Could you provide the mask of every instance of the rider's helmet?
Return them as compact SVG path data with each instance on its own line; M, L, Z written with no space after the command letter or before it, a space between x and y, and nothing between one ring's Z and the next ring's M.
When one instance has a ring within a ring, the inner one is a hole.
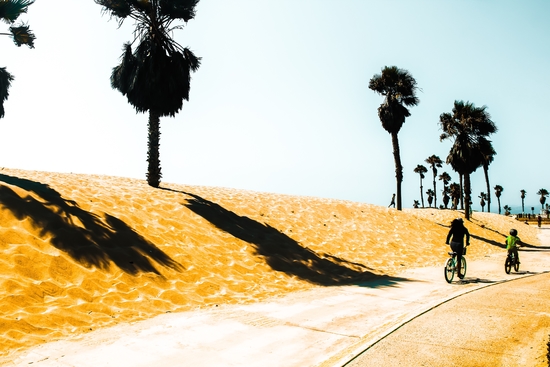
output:
M509 233L511 234L509 235L516 236L518 232L517 231L516 229L511 229Z

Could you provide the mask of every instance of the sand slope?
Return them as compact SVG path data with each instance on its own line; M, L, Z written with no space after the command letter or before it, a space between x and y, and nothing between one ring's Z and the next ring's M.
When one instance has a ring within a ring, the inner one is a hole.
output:
M1 169L0 177L0 358L5 358L15 351L48 341L79 336L97 328L149 318L162 313L183 311L225 303L248 303L312 287L354 284L376 277L388 283L403 270L414 267L442 264L446 257L445 239L450 221L461 214L451 210L407 209L402 212L368 204L309 197L299 197L221 188L163 184L161 189L153 189L141 180L91 175L67 174ZM511 227L517 228L522 239L530 245L538 245L537 229L498 214L474 213L473 220L467 224L472 236L469 258L480 258L488 253L501 252L505 235Z

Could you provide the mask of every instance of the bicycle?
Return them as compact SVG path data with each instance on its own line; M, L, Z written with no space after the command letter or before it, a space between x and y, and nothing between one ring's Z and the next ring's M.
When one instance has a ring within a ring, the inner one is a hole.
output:
M451 283L454 277L456 270L456 262L457 252L448 252L450 258L446 261L444 270L445 278L448 283ZM461 271L459 275L460 279L464 278L466 274L467 264L465 257L466 252L466 248L464 248L464 252L461 261Z
M514 253L512 252L513 253L508 253L505 263L505 270L506 274L510 274L512 267L514 268L515 272L518 272L520 263Z

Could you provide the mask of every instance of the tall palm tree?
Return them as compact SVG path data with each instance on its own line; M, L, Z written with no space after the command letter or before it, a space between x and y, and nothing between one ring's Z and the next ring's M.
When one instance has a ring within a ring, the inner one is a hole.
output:
M548 190L547 190L543 188L537 192L537 195L540 195L540 199L539 200L541 204L542 208L543 211L544 209L544 205L546 201L546 198L549 194Z
M383 102L378 109L378 115L384 129L391 134L396 175L396 181L397 209L402 211L401 184L403 180L403 168L401 162L398 138L398 134L406 118L410 116L410 112L406 107L415 106L420 102L416 96L417 84L415 80L407 70L400 69L395 66L390 67L386 66L382 70L381 74L374 75L369 82L369 88L379 94L385 97Z
M526 191L524 190L520 190L522 202L522 213L525 213L524 206L524 202L526 195Z
M488 175L489 166L494 160L496 153L490 141L484 138L485 137L480 137L479 143L479 147L481 151L483 158L482 167L483 167L486 184L487 190L486 196L487 202L488 212L490 212L491 198L490 192L489 173ZM497 130L495 126L495 128L495 133Z
M437 156L436 155L432 155L425 160L425 162L429 164L432 170L433 176L433 181L434 203L434 207L438 208L437 207L437 194L436 186L437 168L441 168L443 163L441 159Z
M128 101L138 112L149 112L148 133L148 149L147 158L148 164L147 181L150 186L158 187L162 176L159 157L160 125L160 117L173 116L183 107L183 100L189 100L190 80L191 71L196 71L200 65L200 58L196 57L190 50L179 45L172 37L172 32L177 29L182 29L183 25L174 25L174 21L187 21L194 18L196 6L199 0L95 0L96 3L104 7L104 11L118 19L120 24L129 17L135 21L134 40L124 45L120 64L113 69L111 76L111 86L127 97ZM134 51L131 47L136 44Z
M0 0L0 20L10 24L9 33L0 33L0 35L10 36L16 45L19 46L26 44L30 49L34 48L34 44L35 36L26 24L15 25L15 21L18 19L20 15L27 12L29 6L33 4L35 0ZM4 103L9 98L9 89L14 78L6 69L5 67L0 67L0 118L3 118L5 114Z
M500 198L503 191L503 187L499 185L495 185L494 189L495 191L495 196L497 197L498 205L498 213L501 214L501 207Z
M440 137L440 140L453 139L453 145L447 158L447 163L451 165L456 172L463 175L464 179L464 186L465 218L470 219L471 188L470 175L484 163L484 157L480 149L479 138L485 138L496 131L496 126L490 118L489 114L486 110L486 106L480 107L475 107L471 102L455 101L452 113L444 113L440 115L440 124L443 132Z
M420 190L422 207L423 209L424 207L423 188L422 180L426 177L425 176L424 174L427 172L427 168L424 166L419 164L414 170L414 172L419 174L420 176Z
M484 212L484 208L486 204L487 196L487 194L483 192L482 191L478 197L482 200L480 200L480 205L482 208L482 212Z

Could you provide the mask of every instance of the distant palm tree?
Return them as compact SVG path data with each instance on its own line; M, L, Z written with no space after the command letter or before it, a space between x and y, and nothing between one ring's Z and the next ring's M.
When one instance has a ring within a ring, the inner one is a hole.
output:
M437 191L436 186L437 168L441 168L442 166L443 161L437 156L436 155L432 155L425 160L425 162L429 164L432 170L433 176L433 180L434 202L434 207L437 207Z
M540 200L539 200L542 206L542 210L544 210L544 205L546 201L546 197L550 194L549 193L546 189L542 188L537 193L537 195L540 195Z
M441 182L442 180L444 185L443 191L445 191L447 190L447 186L451 180L451 179L450 175L446 172L442 172L438 177L438 178Z
M507 205L506 205L503 207L505 211L505 215L508 216L511 214L511 207Z
M397 188L396 192L397 198L397 210L402 210L402 203L401 184L403 180L403 168L401 162L398 138L398 134L406 118L410 116L410 111L405 107L415 106L420 102L416 96L417 84L415 79L406 70L400 69L395 66L387 67L382 68L382 73L374 75L369 82L369 88L379 94L385 97L384 101L378 109L378 115L384 129L391 134L396 175L396 180Z
M496 198L497 196L498 206L498 213L501 214L501 205L500 198L503 191L503 187L499 185L497 185L494 187L495 193Z
M195 8L199 0L95 0L96 3L104 7L104 11L119 19L120 24L128 17L135 21L134 41L124 45L120 64L113 69L111 77L111 86L127 97L128 101L138 112L149 112L148 135L148 164L147 181L150 186L158 187L162 176L159 157L160 125L160 117L173 116L182 109L183 101L189 99L191 71L196 71L200 65L200 58L196 57L190 50L179 45L171 36L174 30L183 28L183 25L172 25L177 20L186 22L195 17ZM137 42L137 46L132 51L132 45Z
M526 191L524 190L520 190L522 202L522 213L525 213L524 206L524 202L526 195Z
M489 169L489 165L494 161L494 157L496 153L490 141L484 138L485 137L480 137L479 143L479 147L481 151L483 157L483 161L482 166L484 170L484 174L487 188L487 198L486 196L487 202L488 212L490 212L491 199L490 190L489 175L488 173ZM495 133L497 130L495 126Z
M425 176L424 174L427 172L427 168L424 166L419 164L414 170L414 172L419 174L420 176L420 190L422 207L424 208L423 188L422 180L426 177Z
M453 139L453 145L447 158L447 163L451 165L456 172L463 175L464 179L464 187L465 217L468 221L470 218L471 188L470 175L483 164L484 158L479 145L480 138L485 138L496 131L496 126L490 118L485 106L481 107L475 107L472 103L460 101L455 101L452 113L444 113L440 115L440 122L443 132L440 137L440 140Z
M442 193L443 193L443 198L444 208L447 209L450 201L449 190L447 187L445 187Z
M478 197L482 200L480 200L480 204L482 208L482 212L484 212L484 208L486 204L487 194L483 192L482 191Z
M457 183L453 183L449 185L449 193L452 199L453 206L452 208L453 210L457 210L460 199L462 197L462 193L461 186Z
M26 44L30 49L34 48L34 44L35 36L29 28L29 26L22 23L18 25L14 24L21 14L26 13L29 6L33 4L35 0L0 0L0 20L11 25L9 28L9 33L0 33L0 35L10 36L16 45L19 46ZM9 98L9 89L14 78L6 69L5 67L0 67L0 118L3 118L5 114L4 103Z
M432 206L434 195L434 191L432 189L428 189L426 193L428 196L427 200L428 200L429 205L430 209Z
M420 203L419 202L418 200L414 200L413 207L414 208L416 209L419 208Z

